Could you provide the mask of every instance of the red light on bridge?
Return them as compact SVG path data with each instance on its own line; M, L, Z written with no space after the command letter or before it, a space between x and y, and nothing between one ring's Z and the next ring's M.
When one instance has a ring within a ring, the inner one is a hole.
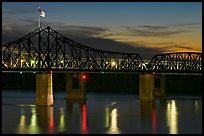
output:
M49 71L50 74L53 74L52 68L50 68Z
M86 80L87 76L84 74L82 74L81 77L83 80Z

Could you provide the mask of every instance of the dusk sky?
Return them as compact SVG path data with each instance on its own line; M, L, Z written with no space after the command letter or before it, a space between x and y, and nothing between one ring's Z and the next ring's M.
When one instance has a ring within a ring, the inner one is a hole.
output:
M38 26L39 11L38 10L39 5L46 14L46 17L41 19L43 27L49 26L63 35L82 44L98 49L113 51L137 53L145 59L151 59L154 55L167 52L190 51L202 52L202 2L125 2L2 2L2 43L9 42L17 39L36 29Z

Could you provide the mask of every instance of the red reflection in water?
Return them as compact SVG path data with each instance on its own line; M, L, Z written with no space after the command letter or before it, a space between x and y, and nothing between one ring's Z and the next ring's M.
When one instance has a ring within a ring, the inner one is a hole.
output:
M83 104L82 113L82 127L81 132L86 134L87 133L88 133L87 123L86 120L86 104Z
M53 114L51 114L50 119L48 130L49 133L55 133L54 121L54 117Z
M157 109L153 108L152 115L152 133L156 134L154 133L156 133L156 110Z

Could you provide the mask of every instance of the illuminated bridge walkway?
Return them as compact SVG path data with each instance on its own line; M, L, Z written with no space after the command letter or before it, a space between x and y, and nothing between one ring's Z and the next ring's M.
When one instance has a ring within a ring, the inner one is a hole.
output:
M155 77L152 76L152 74L143 74L148 72L153 73L185 73L190 74L195 73L202 74L202 53L190 52L180 52L170 53L155 55L151 60L145 61L141 58L139 54L114 52L96 49L83 45L66 37L54 30L48 26L49 27L43 28L38 28L32 32L17 40L8 43L2 44L2 72L15 72L24 71L31 72L36 71L36 83L37 97L41 97L42 94L38 94L39 91L44 91L52 90L52 77L52 73L57 72L64 72L75 71L67 76L67 89L70 90L82 90L83 93L79 94L75 92L70 95L70 91L68 91L68 97L80 98L85 96L85 81L81 80L79 72L141 72L140 83L140 94L146 91L154 89L153 84L154 86ZM152 95L153 90L149 93L145 93L144 96L145 96L144 100L146 100L146 96L150 95L151 98L148 96L147 100L153 100ZM52 91L50 91L49 96L46 95L47 101L53 101L52 95ZM164 86L162 82L166 82L161 77L161 86ZM36 103L45 103L41 101ZM84 80L85 79L85 75L83 75ZM148 88L145 86L151 86Z

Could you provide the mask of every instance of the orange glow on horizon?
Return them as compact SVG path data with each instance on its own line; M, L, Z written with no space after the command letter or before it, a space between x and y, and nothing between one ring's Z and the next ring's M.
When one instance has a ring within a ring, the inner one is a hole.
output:
M132 35L127 32L123 32L113 35L109 36L105 36L102 38L110 39L119 42L125 43L133 47L140 48L150 48L157 49L157 48L163 51L164 52L202 52L202 33L199 33L201 32L194 30L197 32L191 32L193 33L187 32L189 33L184 33L176 35L166 36L168 37L156 36L138 36Z

